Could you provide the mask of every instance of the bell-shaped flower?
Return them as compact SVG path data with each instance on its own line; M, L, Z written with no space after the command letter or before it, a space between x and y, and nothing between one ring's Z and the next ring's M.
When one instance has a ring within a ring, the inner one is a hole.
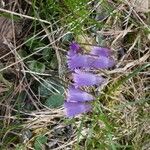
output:
M68 90L67 97L67 101L70 102L82 102L94 100L94 97L90 94L86 92L79 89L75 88L72 86L70 86Z
M77 54L71 57L68 57L67 64L68 62L68 68L71 70L87 68L103 69L107 69L110 68L115 65L115 62L113 58L109 57L100 56L96 56L86 55Z
M87 72L84 72L79 70L75 70L75 73L73 73L73 78L75 87L85 86L89 86L98 85L102 84L105 80L103 77L95 75L95 74Z
M79 114L84 113L91 111L92 107L89 103L77 102L69 102L65 101L64 105L65 111L67 117L73 117Z

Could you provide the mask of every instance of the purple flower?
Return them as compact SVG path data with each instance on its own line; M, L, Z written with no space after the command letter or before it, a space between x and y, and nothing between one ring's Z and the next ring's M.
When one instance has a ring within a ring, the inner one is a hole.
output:
M73 77L75 84L74 82L75 87L83 86L87 86L98 85L102 84L105 80L103 77L99 76L96 75L88 72L83 72L79 70L75 70L75 73L73 73Z
M107 69L113 67L115 64L115 62L113 58L109 57L100 56L96 58L95 58L92 63L91 66L92 67L96 69Z
M68 68L72 70L82 68L88 68L103 69L112 68L110 67L114 66L115 62L112 58L108 57L100 56L99 57L87 55L75 55L73 56L68 58Z
M89 103L75 102L65 102L64 104L65 112L67 117L73 117L77 115L82 113L89 112L92 108L90 104Z
M72 86L70 86L68 90L67 101L70 102L81 102L90 101L94 99L94 98L91 94L87 94L89 93L83 91L79 89L77 89Z
M110 49L102 47L98 47L94 46L91 51L90 54L100 56L93 62L92 66L97 69L107 69L113 67L115 65L115 61L114 60L111 56L111 52Z
M74 42L72 42L69 47L70 49L68 52L68 56L70 57L75 55L75 54L79 53L80 49L80 48L79 44L78 44Z
M96 55L100 56L109 57L111 56L111 52L110 49L107 48L94 46L91 51L90 54Z
M75 55L71 57L68 57L68 68L72 70L79 68L90 68L92 64L93 60L93 57L92 57L88 55L81 55L77 54L79 55Z
M68 68L73 71L75 72L71 74L73 75L74 86L70 86L68 90L67 96L67 100L65 101L64 105L66 112L66 116L71 117L73 117L79 114L91 111L92 107L90 103L87 103L93 100L94 100L94 96L80 89L78 89L78 87L87 86L100 85L105 82L105 79L101 76L88 72L87 71L88 70L93 69L91 70L98 69L106 69L111 67L115 65L115 61L114 60L111 56L111 52L110 49L101 47L98 47L94 46L89 54L85 55L81 54L80 52L81 48L80 47L77 43L73 42L70 46L70 50L68 52L67 58ZM87 72L79 70L80 69L86 69L86 71Z

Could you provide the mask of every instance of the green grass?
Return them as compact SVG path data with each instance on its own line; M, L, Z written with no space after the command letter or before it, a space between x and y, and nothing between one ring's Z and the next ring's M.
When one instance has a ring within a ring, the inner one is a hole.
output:
M149 50L150 41L149 43L150 29L148 23L150 19L149 12L137 12L136 7L133 8L130 4L125 1L111 1L103 0L99 1L81 0L44 0L34 0L31 4L28 0L22 2L28 6L28 11L23 18L28 20L29 24L24 25L31 27L27 30L27 34L23 39L23 44L19 45L15 54L16 59L15 62L0 62L0 143L0 149L4 150L7 149L22 150L33 149L37 150L48 149L65 149L69 148L75 150L148 150L150 147L149 143L150 135L149 129L150 117L149 115L150 99L148 88L149 82L148 76L149 66ZM93 112L79 116L73 119L69 119L65 118L62 102L65 96L66 88L69 82L69 74L66 63L66 56L69 44L73 40L77 41L86 52L92 47L89 45L97 45L110 47L113 52L113 55L116 61L116 67L111 70L105 70L99 73L107 76L108 82L97 96L93 104ZM12 18L21 19L22 14L19 10L17 15L14 14ZM6 13L0 11L0 16L9 16L11 13ZM28 19L30 15L32 18Z

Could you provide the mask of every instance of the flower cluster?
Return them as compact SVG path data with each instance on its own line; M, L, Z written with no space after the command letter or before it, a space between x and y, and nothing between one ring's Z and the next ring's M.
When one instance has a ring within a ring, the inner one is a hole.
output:
M91 52L88 54L82 54L81 48L80 47L77 43L73 42L70 46L70 50L68 52L67 58L68 68L72 71L73 81L74 81L73 85L69 86L67 93L67 98L64 104L65 109L66 111L66 115L69 117L73 117L81 113L83 113L91 111L92 107L90 103L89 102L95 99L94 96L82 90L81 91L81 87L89 86L100 85L105 82L105 79L101 76L99 76L88 71L88 70L99 69L107 69L113 67L115 63L114 59L111 56L111 52L108 48L96 47L92 47Z

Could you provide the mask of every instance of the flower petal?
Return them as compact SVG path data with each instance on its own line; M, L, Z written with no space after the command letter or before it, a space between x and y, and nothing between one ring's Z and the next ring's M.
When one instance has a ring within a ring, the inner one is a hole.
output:
M70 101L78 102L76 101L81 102L90 101L94 99L94 98L91 94L87 94L89 93L83 91L79 89L77 89L72 86L70 86L68 90L67 101L68 101L72 102Z
M75 73L73 73L73 77L75 84L74 82L75 87L86 86L98 85L102 84L105 80L103 77L99 76L96 75L88 72L83 72L79 70L75 70Z
M88 68L103 69L107 69L112 67L116 64L115 63L114 59L110 57L100 56L94 56L86 55L76 54L73 56L68 57L67 64L68 62L68 68L72 70L82 68Z
M73 117L77 115L82 113L89 112L92 108L90 104L89 103L75 102L65 102L64 104L65 112L67 117Z
M69 49L68 54L69 57L73 56L78 53L79 53L80 49L79 43L78 45L76 42L72 42L69 47L70 47L70 51Z
M78 52L80 48L79 44L75 43L77 42L72 42L70 45L70 50L72 50Z
M110 49L107 48L94 46L91 51L90 54L96 55L100 56L109 57L111 56L111 52Z
M90 68L92 65L93 61L93 57L92 57L88 55L75 55L71 57L68 57L68 68L72 70L80 68Z
M109 57L99 56L98 58L94 59L91 65L91 67L95 68L96 69L107 69L113 67L115 64L115 62L113 58Z

